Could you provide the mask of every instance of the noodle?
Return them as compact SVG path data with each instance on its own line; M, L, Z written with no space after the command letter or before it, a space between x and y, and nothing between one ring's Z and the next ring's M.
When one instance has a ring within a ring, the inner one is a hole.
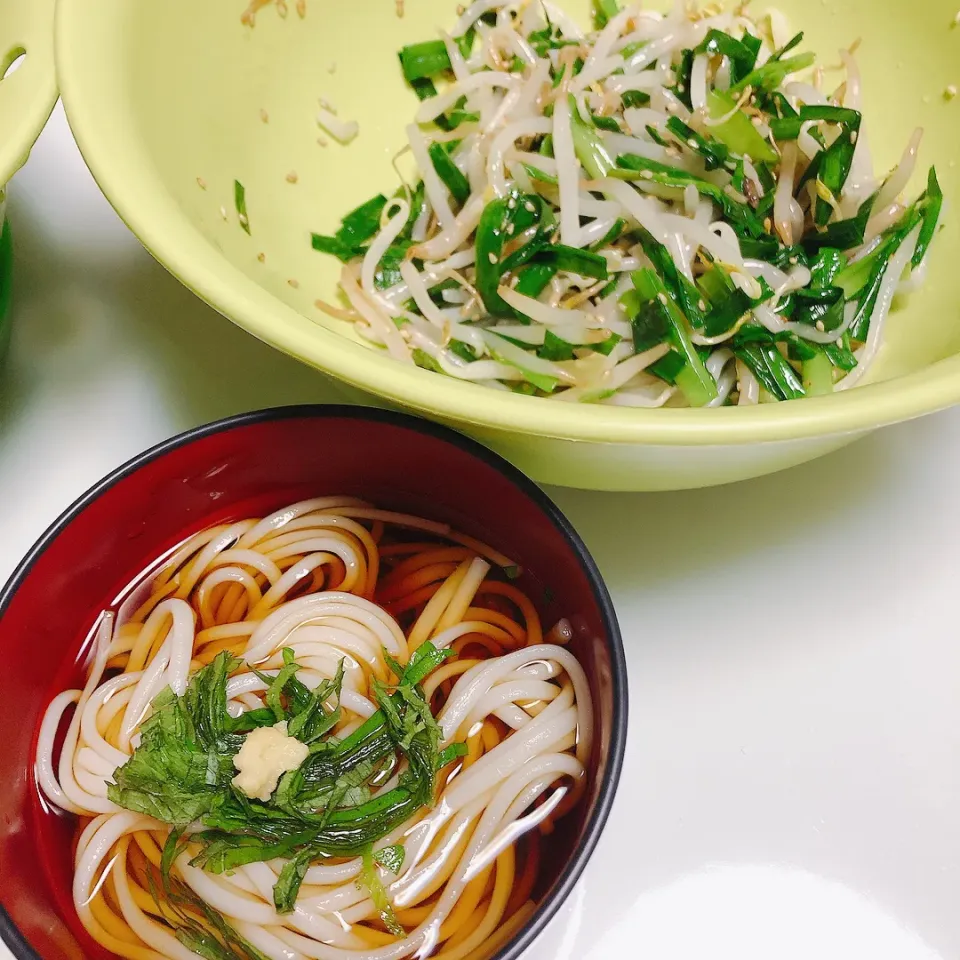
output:
M528 918L538 884L541 834L582 796L593 739L591 697L584 670L564 646L570 627L561 621L545 642L539 616L526 594L496 573L516 570L508 557L445 526L347 498L318 498L291 505L266 517L222 525L189 538L120 608L100 618L84 688L56 695L41 722L36 759L37 782L50 803L79 817L72 892L77 915L91 937L112 953L133 960L206 956L380 960L433 956L455 960L488 955ZM306 841L293 833L287 854L280 825L314 768L360 743L370 759L326 798L334 820L302 811L299 832L313 823L316 837L337 836L336 821L374 825L367 841ZM175 716L192 717L167 749L177 753L203 741L203 730L240 725L203 749L227 754L200 753L201 784L147 775L162 753L158 732ZM251 767L255 741L297 746L297 754L254 799L238 804L248 774L255 779L281 756L273 746ZM411 805L421 749L435 741L427 802ZM55 754L57 729L75 704L58 760ZM258 847L221 872L217 857ZM324 726L311 748L297 739L320 720ZM381 739L399 722L412 740ZM296 857L301 858L292 900L286 891ZM411 712L418 698L434 722ZM397 819L377 820L395 803ZM422 677L422 687L406 686L408 675ZM257 817L271 809L268 830Z

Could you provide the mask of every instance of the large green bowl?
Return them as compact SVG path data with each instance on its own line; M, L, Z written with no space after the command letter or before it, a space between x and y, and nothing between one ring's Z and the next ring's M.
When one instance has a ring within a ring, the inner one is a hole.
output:
M4 215L6 184L27 159L31 149L43 128L57 99L57 89L53 50L53 28L55 0L0 0L0 360L4 356L10 337L9 309L11 292L12 246L10 227Z
M772 472L835 450L872 429L950 406L960 399L960 319L957 230L952 218L936 243L928 285L895 315L872 384L840 395L747 409L639 410L562 403L494 391L403 366L359 343L347 326L324 316L312 306L317 297L332 301L338 264L310 249L309 231L332 232L344 211L397 181L391 165L415 106L399 75L395 51L403 44L432 36L455 17L454 0L406 0L406 16L398 20L393 0L305 0L304 18L291 0L285 17L272 5L260 11L254 30L240 23L246 0L59 0L55 41L62 95L74 133L95 177L116 209L151 252L197 294L255 336L383 400L452 424L488 443L539 481L598 489L645 490L717 484ZM958 0L784 0L779 4L828 62L837 61L836 49L862 36L868 130L879 167L892 167L917 123L927 127L921 160L938 163L947 195L960 199L960 99L948 103L943 91L960 78L960 30L952 27ZM321 96L361 123L361 136L351 147L320 146L314 116ZM234 208L234 180L244 183L251 233L241 230ZM570 11L585 17L588 0L564 0Z

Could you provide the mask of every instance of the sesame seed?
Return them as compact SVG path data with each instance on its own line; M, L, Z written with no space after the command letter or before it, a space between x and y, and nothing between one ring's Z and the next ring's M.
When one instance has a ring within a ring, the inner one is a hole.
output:
M249 220L246 214L240 214L238 219L241 225L246 226L249 224Z
M822 320L818 320L815 325L817 330L824 333L825 328L824 324Z
M958 93L958 89L956 85L950 84L945 88L944 93L944 98L947 100L951 100L956 97Z
M318 145L324 148L328 146L328 142L322 137L318 137L317 140Z
M266 259L265 253L261 252L257 255L257 259L259 263L264 263Z
M516 199L511 197L508 202L508 209L512 210L516 208Z
M532 202L528 201L524 205L524 209L528 212L532 213L536 212L536 207Z
M794 256L789 258L789 263L794 266L798 264L799 262L798 257Z
M298 181L298 174L294 171L290 171L286 176L286 181L291 184L296 184Z
M654 176L653 172L649 170L644 170L641 172L641 176L643 179L652 180Z
M835 342L836 346L841 348L844 346L842 338L838 338Z
M396 16L399 18L403 18L405 10L404 5L404 0L396 0L395 4L396 12Z
M661 291L657 296L658 301L663 305L667 306L668 301L666 295Z
M488 254L488 259L491 264L495 264L499 261L495 253L492 252Z
M286 18L288 11L286 0L277 0L276 4L278 13L282 18Z
M206 190L207 186L206 181L201 177L197 177L196 180L197 184L201 189Z
M290 278L287 282L290 287L294 289L298 289L300 285L296 279Z
M507 227L507 234L511 236L515 233L515 224L509 223Z
M956 26L960 25L960 10L955 15L952 26L956 27Z
M264 124L269 123L269 114L265 109L261 108L259 112L259 116L261 120Z
M224 221L228 220L228 215L225 206L221 206L220 209L221 216Z
M759 127L763 121L760 117L756 116L751 118L751 122L755 127Z
M701 311L705 311L707 309L707 305L705 301L701 299L701 300L698 301L698 307Z
M851 144L856 144L858 139L858 131L855 130L851 132L850 139Z
M688 147L689 145L692 149L696 149L698 145L696 140L692 138L691 138L687 140Z
M301 19L304 19L306 15L306 0L297 0L296 9L298 14Z

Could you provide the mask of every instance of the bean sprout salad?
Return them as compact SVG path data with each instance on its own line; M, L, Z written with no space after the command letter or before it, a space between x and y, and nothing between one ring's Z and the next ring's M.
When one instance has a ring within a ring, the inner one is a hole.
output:
M943 196L933 168L918 199L902 196L915 169L922 131L914 132L898 165L885 177L875 175L861 111L861 80L854 46L839 53L839 63L819 65L777 12L755 19L745 9L693 8L681 0L665 15L608 0L593 0L594 29L587 33L547 0L476 0L438 38L405 47L398 53L403 74L422 102L405 132L420 180L404 183L391 198L381 193L346 216L335 236L313 235L313 247L343 261L340 285L348 309L322 305L395 358L455 378L532 396L633 407L747 405L827 394L857 385L876 359L894 296L921 283L932 241L943 216Z

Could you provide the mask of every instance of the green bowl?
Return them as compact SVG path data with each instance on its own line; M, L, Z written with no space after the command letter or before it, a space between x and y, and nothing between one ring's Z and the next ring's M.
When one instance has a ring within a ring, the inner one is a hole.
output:
M26 161L56 102L57 89L52 40L55 0L0 0L0 360L5 355L10 339L9 313L13 256L10 226L5 217L6 184Z
M960 400L960 288L950 264L958 256L960 239L952 217L936 243L928 284L892 317L887 342L870 384L839 395L743 409L639 410L563 403L494 391L400 364L360 343L348 325L328 318L313 307L315 298L333 300L338 264L310 250L309 231L331 233L349 208L397 180L390 163L415 108L399 74L396 52L401 45L430 37L455 17L453 0L407 0L405 18L396 19L393 0L307 0L304 18L291 0L284 18L273 5L261 10L254 30L240 23L246 0L59 0L55 41L62 94L72 129L95 177L119 213L151 252L197 294L256 337L386 402L452 424L495 448L539 481L595 489L644 490L705 486L766 474L833 451L871 430L950 406ZM866 124L879 168L892 168L916 124L927 127L921 160L937 163L947 196L960 200L960 98L949 103L942 93L960 78L960 29L952 28L958 0L784 0L779 4L828 62L859 36L867 104ZM314 117L319 96L360 122L361 136L349 147L318 145ZM251 234L241 230L234 208L234 180L245 185ZM570 12L586 17L588 0L564 0Z

